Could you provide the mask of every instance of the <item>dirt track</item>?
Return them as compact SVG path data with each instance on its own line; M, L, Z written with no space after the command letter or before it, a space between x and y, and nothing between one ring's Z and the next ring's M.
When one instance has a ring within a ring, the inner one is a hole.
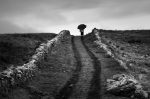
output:
M127 99L127 98L115 96L106 93L105 90L106 79L111 77L113 75L119 73L126 73L124 69L114 60L110 57L108 57L103 49L98 49L95 44L91 41L87 43L86 39L82 40L80 36L75 36L71 38L66 40L60 45L59 45L54 48L52 53L47 55L47 56L44 61L38 65L42 67L38 69L40 70L36 77L32 81L25 85L19 86L18 87L13 89L9 95L9 97L1 98L2 99Z
M80 37L73 37L72 41L74 53L75 58L77 62L76 70L74 71L74 75L72 77L60 91L56 98L57 99L91 99L100 99L100 66L99 62L92 52L91 52Z

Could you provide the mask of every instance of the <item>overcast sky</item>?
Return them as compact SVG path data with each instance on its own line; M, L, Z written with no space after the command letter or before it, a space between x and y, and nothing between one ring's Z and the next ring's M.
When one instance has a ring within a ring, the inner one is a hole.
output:
M86 32L90 32L92 28L96 27L100 29L100 28L105 29L150 29L150 0L0 0L0 33L11 33L18 32L16 33L25 32L52 32L57 33L64 29L70 30L72 35L73 34L79 34L79 31L77 29L77 25L81 24L82 23L87 24L87 27Z

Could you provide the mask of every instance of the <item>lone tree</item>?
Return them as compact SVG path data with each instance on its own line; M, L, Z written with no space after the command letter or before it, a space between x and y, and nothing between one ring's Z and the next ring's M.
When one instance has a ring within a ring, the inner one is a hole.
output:
M84 30L86 27L86 25L85 24L81 24L77 27L80 31L82 37L84 34Z

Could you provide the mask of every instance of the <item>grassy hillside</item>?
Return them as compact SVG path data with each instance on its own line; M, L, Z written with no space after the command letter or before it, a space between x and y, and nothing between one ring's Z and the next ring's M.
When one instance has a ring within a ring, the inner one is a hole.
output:
M109 44L113 46L115 45L115 50L117 50L121 52L121 51L129 57L127 58L130 58L134 60L135 61L139 61L145 58L145 59L149 57L150 55L150 31L148 30L134 30L128 31L130 30L126 31L111 31L101 30L101 31L100 35L106 39L108 41L109 39Z
M8 67L12 65L16 66L17 65L22 65L27 62L28 62L29 58L34 54L35 50L39 45L40 44L55 37L56 35L57 34L49 33L41 33L37 34L1 34L0 37L0 71L3 70L4 70Z

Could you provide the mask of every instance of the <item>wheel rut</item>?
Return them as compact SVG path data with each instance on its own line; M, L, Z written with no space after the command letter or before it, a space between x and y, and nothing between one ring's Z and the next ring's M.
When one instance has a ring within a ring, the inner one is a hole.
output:
M71 41L72 43L72 47L74 54L75 60L76 58L76 70L75 68L74 72L72 76L67 82L64 86L59 92L56 96L55 99L69 99L70 95L71 95L73 90L75 86L78 81L80 72L82 68L81 57L78 50L77 50L74 39L74 36L73 36Z

